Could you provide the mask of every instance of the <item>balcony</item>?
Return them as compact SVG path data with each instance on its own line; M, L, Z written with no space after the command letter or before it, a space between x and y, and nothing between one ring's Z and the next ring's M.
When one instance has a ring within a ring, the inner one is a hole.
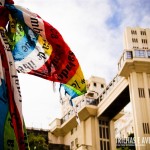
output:
M61 132L61 119L56 118L56 119L49 124L49 125L51 129L51 130L56 132L56 134L60 134Z
M96 106L97 104L97 100L88 98L81 100L80 102L76 104L76 110L77 112L81 111L82 108L89 105L93 105ZM61 120L61 124L65 123L66 121L74 115L74 111L72 108Z
M150 50L143 50L135 49L133 50L125 50L120 59L118 65L118 71L120 76L123 76L128 77L130 72L134 70L134 71L139 72L145 72L150 73L150 68L149 70L150 64Z
M55 119L50 125L50 130L54 135L58 136L62 136L69 132L71 129L77 126L77 123L74 111L73 110L73 109L69 111L65 116L60 119ZM77 102L76 109L78 113L78 115L80 119L80 121L85 120L89 117L92 116L96 116L97 114L97 108L96 104L97 106L96 100L92 99L85 99L81 100L78 104Z

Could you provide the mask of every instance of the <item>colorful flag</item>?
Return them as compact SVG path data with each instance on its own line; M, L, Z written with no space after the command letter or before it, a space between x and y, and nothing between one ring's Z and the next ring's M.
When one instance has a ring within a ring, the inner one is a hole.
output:
M11 149L18 150L16 149L25 150L29 149L25 127L22 112L22 101L20 87L17 72L22 73L26 73L34 75L54 82L58 82L62 84L65 88L66 92L70 95L71 99L83 94L86 92L86 88L85 81L81 68L76 57L67 44L66 44L61 35L54 27L45 21L38 15L20 6L14 5L13 0L0 0L0 66L0 114L2 114L0 120L0 150Z
M41 18L36 14L20 6L10 5L6 5L11 13L10 17L10 21L8 33L8 37L10 38L10 44L12 48L12 52L17 70L18 72L27 73L41 77L51 81L58 82L71 86L75 91L80 91L77 93L84 94L86 91L85 80L81 69L77 59L74 54L70 49L63 39L59 32L52 26Z
M24 150L29 148L28 146L26 130L24 124L22 112L22 101L20 89L19 82L18 78L13 59L12 54L10 50L6 36L4 32L5 31L1 26L0 31L0 110L1 114L0 121L0 148L1 150L10 149L20 149Z

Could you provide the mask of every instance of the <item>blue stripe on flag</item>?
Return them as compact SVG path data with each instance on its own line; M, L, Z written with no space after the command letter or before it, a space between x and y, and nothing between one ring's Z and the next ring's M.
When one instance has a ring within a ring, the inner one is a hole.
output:
M75 91L65 84L62 84L62 86L63 86L66 93L71 96L71 100L72 99L76 97L79 96Z
M5 82L3 79L0 79L1 80L0 91L0 150L3 150L4 144L4 133L5 123L8 111L8 103L7 92Z
M34 42L30 42L25 35L21 40L17 42L12 52L13 56L15 61L20 61L29 55L35 48L36 43Z
M13 5L9 4L5 4L5 5L12 13L11 14L20 21L21 21L25 22L24 21L23 13Z

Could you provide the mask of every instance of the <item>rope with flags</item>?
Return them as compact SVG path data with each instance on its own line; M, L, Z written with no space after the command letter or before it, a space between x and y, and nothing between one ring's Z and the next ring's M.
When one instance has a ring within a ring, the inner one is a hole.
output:
M13 0L0 0L0 66L0 111L2 115L0 122L0 150L7 149L15 149L25 150L29 149L27 138L26 130L22 113L22 101L20 88L19 81L17 73L27 73L33 75L55 82L59 82L63 86L65 90L70 96L70 101L73 107L72 99L86 92L86 86L84 77L80 66L78 61L76 57L64 40L60 33L54 27L44 20L38 15L30 11L30 10L14 4ZM77 119L79 118L75 109Z

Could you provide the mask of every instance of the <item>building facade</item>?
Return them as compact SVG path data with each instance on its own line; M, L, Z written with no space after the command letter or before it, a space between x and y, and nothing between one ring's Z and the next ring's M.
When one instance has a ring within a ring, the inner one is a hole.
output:
M122 56L118 64L118 69L119 69L118 73L119 75L124 77L128 80L129 86L130 99L132 106L133 115L134 131L135 138L140 140L136 140L136 149L141 150L146 150L150 149L150 143L145 141L144 140L144 139L148 139L150 136L150 58L150 29L143 29L138 27L136 28L129 28L129 27L125 30L124 35L124 51Z
M63 117L60 119L56 118L50 125L49 139L51 144L62 144L70 146L71 150L116 150L115 131L114 122L120 118L123 114L122 109L131 101L132 106L133 120L133 127L136 140L140 138L139 143L136 143L136 150L150 150L150 143L148 142L143 143L143 138L147 138L150 137L150 74L150 29L143 29L138 27L134 28L127 27L124 33L124 49L123 54L120 59L118 63L118 72L116 77L107 85L104 79L92 76L87 83L88 92L84 95L77 98L73 100L80 119L80 124L77 123L74 113L68 102L68 98L64 97L63 105L62 110Z

